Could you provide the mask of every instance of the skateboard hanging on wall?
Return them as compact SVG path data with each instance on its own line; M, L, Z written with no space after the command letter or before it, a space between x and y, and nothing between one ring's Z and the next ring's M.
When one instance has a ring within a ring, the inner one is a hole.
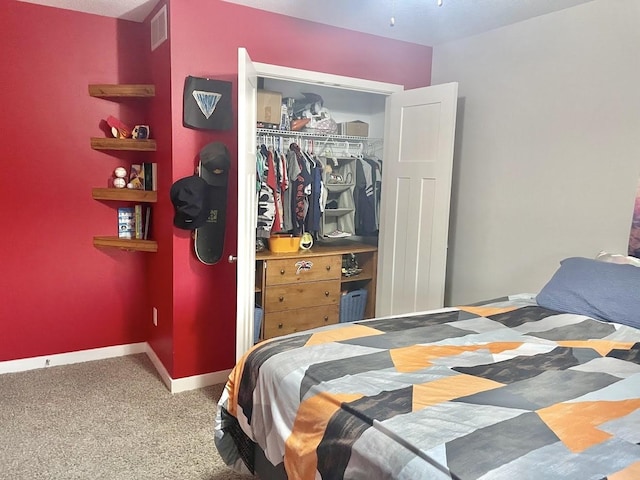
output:
M194 247L197 258L204 264L211 265L219 261L223 253L226 224L226 214L228 178L230 163L229 153L225 145L220 142L212 142L204 146L200 152L198 168L198 176L207 183L207 213L205 222L194 230Z

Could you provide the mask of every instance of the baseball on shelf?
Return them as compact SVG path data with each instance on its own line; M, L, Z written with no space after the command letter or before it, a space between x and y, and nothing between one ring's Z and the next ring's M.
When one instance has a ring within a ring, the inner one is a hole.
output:
M120 178L125 178L127 174L127 170L124 167L120 166L115 169L114 172L115 177Z
M113 179L113 184L115 188L124 188L126 185L126 180L123 178L117 177Z

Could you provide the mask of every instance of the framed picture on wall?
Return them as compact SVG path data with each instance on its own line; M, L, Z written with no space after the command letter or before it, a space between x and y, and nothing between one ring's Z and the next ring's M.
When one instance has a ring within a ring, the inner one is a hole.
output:
M213 79L187 76L185 80L183 99L183 126L194 129L211 130L230 130L233 126L232 98L231 100L232 86L231 82Z

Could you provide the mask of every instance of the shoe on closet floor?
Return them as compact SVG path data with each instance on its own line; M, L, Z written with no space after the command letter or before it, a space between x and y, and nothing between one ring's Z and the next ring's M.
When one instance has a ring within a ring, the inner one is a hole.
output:
M334 238L341 238L348 237L352 235L351 233L345 232L338 230L336 230L326 235L327 237Z

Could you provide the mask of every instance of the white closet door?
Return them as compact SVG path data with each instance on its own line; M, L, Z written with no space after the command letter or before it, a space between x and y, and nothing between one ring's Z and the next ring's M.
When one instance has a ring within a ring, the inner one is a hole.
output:
M240 48L238 53L238 216L237 263L237 278L236 361L253 345L255 295L255 233L257 221L256 166L256 137L255 133L256 123L257 73L246 49Z
M384 162L383 169L376 316L408 313L443 307L444 297L451 185L458 83L451 83L395 93L386 99Z

